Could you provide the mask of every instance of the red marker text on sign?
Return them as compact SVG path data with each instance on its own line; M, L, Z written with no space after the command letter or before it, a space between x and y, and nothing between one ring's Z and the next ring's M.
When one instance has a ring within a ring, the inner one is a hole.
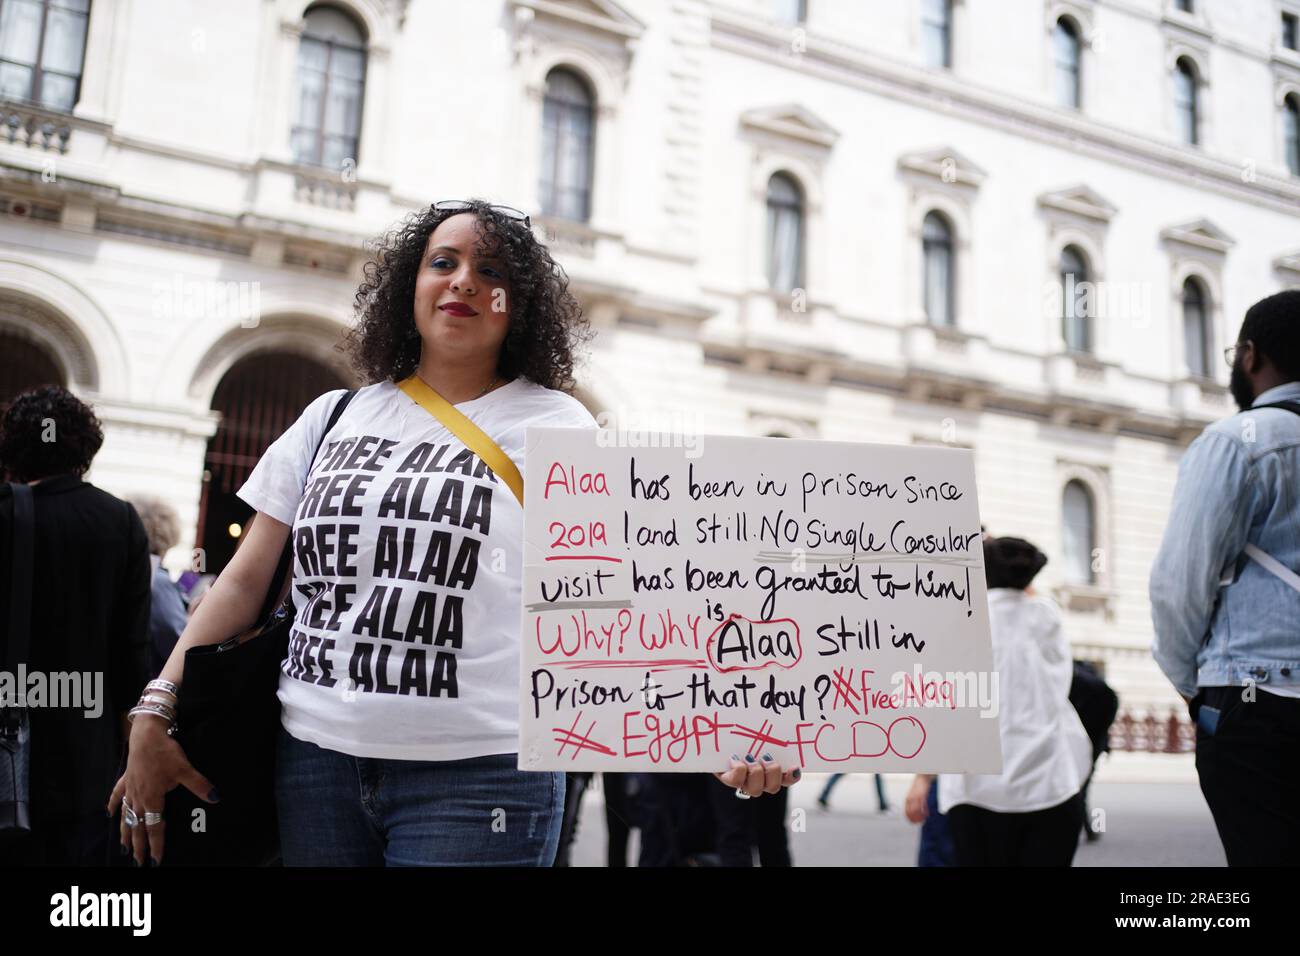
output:
M560 490L569 495L589 495L593 494L609 496L606 475L602 472L579 472L572 466L566 467L559 462L553 462L550 467L544 490L543 497L548 499L552 488L557 488L557 497Z

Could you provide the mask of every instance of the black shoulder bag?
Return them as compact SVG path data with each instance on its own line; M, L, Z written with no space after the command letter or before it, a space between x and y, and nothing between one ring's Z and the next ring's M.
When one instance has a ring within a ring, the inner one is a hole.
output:
M291 593L279 603L292 565L292 533L282 554L257 619L263 626L242 643L239 634L222 643L190 648L185 655L182 683L177 705L177 738L193 766L217 787L219 802L209 805L179 785L166 796L164 864L180 865L273 865L279 860L279 836L274 791L275 751L280 728L279 679L295 615ZM350 391L338 399L313 454L313 463L325 438L355 393Z

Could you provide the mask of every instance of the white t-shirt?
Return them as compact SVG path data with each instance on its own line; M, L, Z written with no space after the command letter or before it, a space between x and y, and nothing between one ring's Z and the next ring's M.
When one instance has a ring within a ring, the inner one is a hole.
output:
M1057 606L1047 598L1029 596L1020 590L997 588L988 592L994 670L998 675L999 727L1003 768L1002 774L940 774L937 800L942 814L960 803L1000 812L1028 812L1055 807L1080 791L1092 765L1091 743L1078 715L1068 698L1074 668Z
M389 381L359 389L324 442L313 468L312 453L341 391L323 394L270 446L238 494L246 503L293 528L293 596L297 614L279 684L283 726L293 737L354 756L419 760L454 760L517 751L523 511L510 489L438 421ZM520 378L480 398L455 406L493 439L523 472L526 427L596 427L592 416L575 398Z

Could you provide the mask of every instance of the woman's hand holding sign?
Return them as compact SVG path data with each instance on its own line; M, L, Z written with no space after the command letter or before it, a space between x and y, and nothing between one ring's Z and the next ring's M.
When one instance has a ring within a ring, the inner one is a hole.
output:
M765 793L774 794L798 781L802 775L800 768L783 771L781 765L769 754L765 753L759 759L747 754L742 758L734 754L730 757L730 770L713 774L722 784L737 789L737 796L757 797Z

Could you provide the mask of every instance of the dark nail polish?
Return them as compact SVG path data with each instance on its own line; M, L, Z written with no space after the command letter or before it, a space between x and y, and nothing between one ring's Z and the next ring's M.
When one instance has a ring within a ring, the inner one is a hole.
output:
M158 867L160 865L158 859L151 856L150 861L154 867Z
M772 762L774 759L770 753L764 753L761 759L765 762Z
M792 777L796 782L801 778L802 774L801 769L796 768L792 773Z
M744 758L746 763L754 763L755 759L752 755L747 753Z
M209 791L208 796L208 801L214 803L219 802L219 796L217 788L214 787Z

